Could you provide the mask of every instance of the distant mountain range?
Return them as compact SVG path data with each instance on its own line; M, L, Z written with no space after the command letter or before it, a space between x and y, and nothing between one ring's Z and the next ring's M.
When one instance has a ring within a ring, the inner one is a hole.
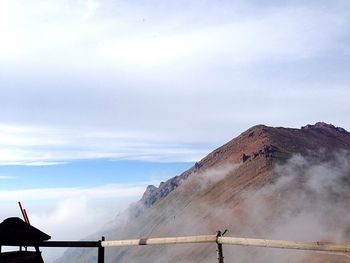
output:
M258 125L251 128L206 156L187 171L156 186L148 186L141 200L116 217L115 221L109 223L97 236L105 235L107 240L206 234L214 234L218 230L229 229L228 236L234 236L279 239L345 241L350 242L350 174L350 133L344 129L320 122L313 125L306 125L300 129L296 129ZM106 262L122 263L131 262L136 263L217 262L215 244L201 245L187 245L122 248L109 248L106 252ZM296 251L286 251L275 249L224 246L225 262L350 262L349 255L337 254L333 255ZM86 250L70 250L57 262L96 262L96 251Z

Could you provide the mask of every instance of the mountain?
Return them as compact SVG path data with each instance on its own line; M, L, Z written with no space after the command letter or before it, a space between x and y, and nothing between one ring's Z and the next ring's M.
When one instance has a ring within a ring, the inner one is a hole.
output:
M234 236L279 239L342 241L348 241L350 237L350 145L350 133L342 128L320 122L313 125L306 125L300 129L296 129L258 125L251 128L209 154L184 173L156 186L148 186L141 200L119 215L97 236L105 235L107 240L207 234L214 234L218 230L229 229L228 236ZM190 245L120 248L106 248L106 262L122 263L127 262L216 262L215 244ZM350 256L341 254L330 255L312 252L288 251L273 249L224 246L225 262L350 262ZM69 250L59 262L96 262L96 251L86 250Z

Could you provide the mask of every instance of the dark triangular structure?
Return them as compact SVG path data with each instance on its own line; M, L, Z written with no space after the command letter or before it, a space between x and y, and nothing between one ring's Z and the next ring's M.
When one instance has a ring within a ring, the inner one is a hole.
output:
M1 253L1 246L19 246L21 251L5 252L0 254L0 263L42 263L44 262L41 256L41 252L39 250L38 244L43 241L50 239L51 237L38 229L28 224L19 218L13 217L4 220L0 225L0 251ZM35 251L22 251L22 247L26 247L31 246L35 247Z

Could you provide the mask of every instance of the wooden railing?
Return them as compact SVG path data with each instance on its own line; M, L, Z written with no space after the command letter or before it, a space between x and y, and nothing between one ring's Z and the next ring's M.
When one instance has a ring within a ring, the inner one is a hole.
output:
M140 239L124 240L104 241L100 244L104 247L138 246L139 245L164 245L175 244L198 243L216 243L226 245L234 245L247 246L264 247L286 249L311 250L319 251L338 252L350 252L350 243L346 244L316 241L311 242L299 241L275 240L246 238L228 237L213 235L203 235L199 236L174 237L158 238Z
M345 252L350 252L350 243L338 243L318 241L313 241L309 242L303 241L275 240L249 238L229 237L223 235L218 230L216 235L206 235L192 236L174 237L152 238L147 238L124 240L113 240L105 241L103 236L100 241L46 241L33 244L34 243L21 244L17 243L5 244L0 244L0 248L3 246L24 246L47 247L69 247L92 248L98 248L98 263L104 263L104 258L105 248L132 246L157 245L169 245L195 243L216 243L219 263L223 263L223 256L222 245L228 245L249 246L286 249L307 250L320 251L328 253Z

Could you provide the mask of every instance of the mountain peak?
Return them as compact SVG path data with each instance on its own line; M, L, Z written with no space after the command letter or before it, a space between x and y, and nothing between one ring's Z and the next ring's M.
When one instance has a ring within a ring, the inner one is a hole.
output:
M231 163L253 163L259 159L263 161L282 161L287 159L294 153L307 154L311 151L324 150L331 153L336 149L350 149L350 134L345 129L329 124L322 122L318 122L313 125L308 124L300 129L279 127L272 127L260 124L253 126L222 146L216 149L199 161L195 163L193 167L179 175L161 183L158 187L152 185L148 186L141 200L142 205L146 207L151 207L159 200L165 197L189 177L196 174L204 172L209 169Z
M343 133L349 133L349 132L345 130L345 129L341 127L337 127L331 124L330 124L323 122L318 122L313 125L309 124L305 126L301 127L301 129L327 129L337 131Z

